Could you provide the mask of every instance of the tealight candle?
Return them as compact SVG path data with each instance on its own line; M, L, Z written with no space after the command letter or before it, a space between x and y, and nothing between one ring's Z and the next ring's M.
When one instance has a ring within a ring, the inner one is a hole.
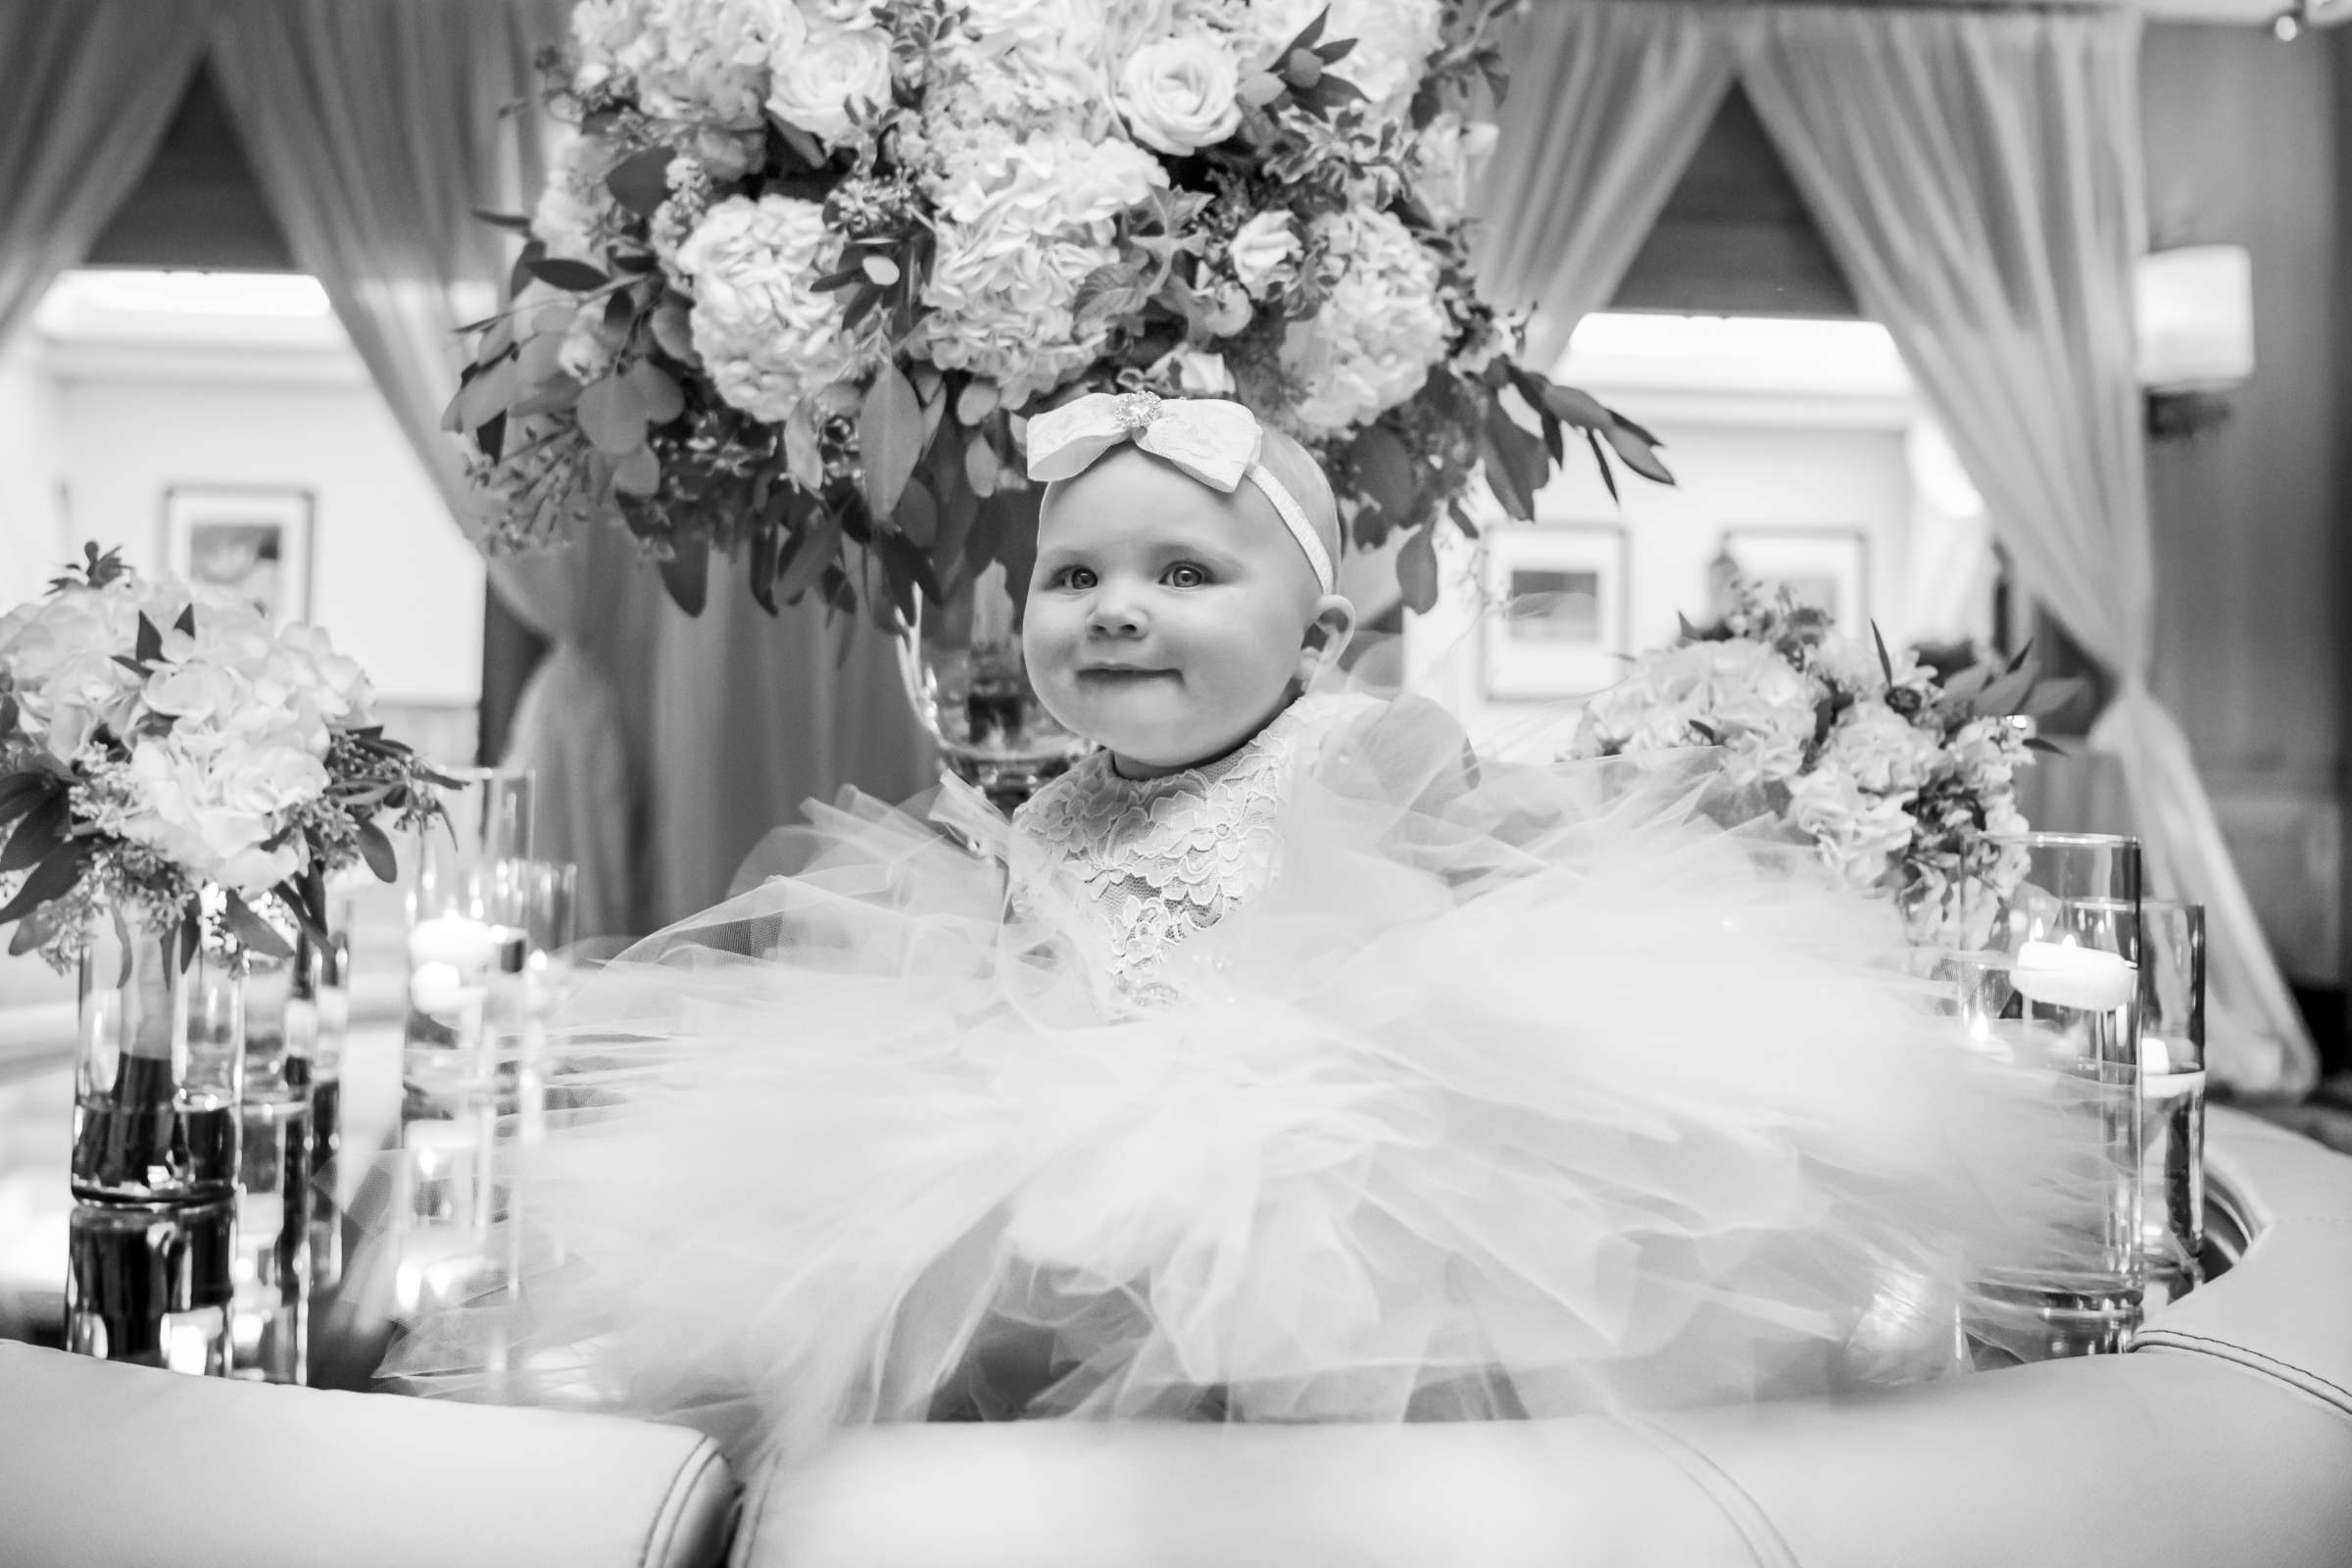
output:
M2119 954L2063 943L2030 940L2023 945L2014 963L2013 982L2018 993L2038 1004L2095 1011L2111 1010L2125 1005L2132 999L2137 983L2136 967Z

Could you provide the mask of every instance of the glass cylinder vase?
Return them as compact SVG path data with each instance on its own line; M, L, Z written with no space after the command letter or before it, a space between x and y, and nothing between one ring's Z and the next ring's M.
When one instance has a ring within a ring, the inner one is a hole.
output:
M2028 834L1994 839L2002 869L1974 897L1991 902L1968 920L1984 947L1958 959L1959 1014L1975 1048L2021 1072L2046 1075L2047 1091L2068 1108L2075 1140L2050 1177L2063 1194L2064 1211L2035 1248L1993 1262L1972 1290L1970 1333L1994 1361L2124 1350L2142 1317L2145 1281L2141 1248L2139 1013L2140 862L2136 840L2103 835Z
M239 1161L238 1113L243 1074L242 1001L234 960L207 949L176 913L166 918L137 905L123 903L95 916L79 966L74 1126L71 1170L72 1192L82 1200L162 1203L207 1201L234 1195Z
M2141 911L2144 961L2141 968L2142 1166L2142 1241L2152 1299L2172 1300L2202 1282L2204 1187L2203 1147L2205 1090L2205 911L2201 905L2143 899Z
M1065 728L1044 709L1027 677L1020 637L1019 607L1002 563L994 563L943 602L920 601L914 625L899 638L901 673L917 718L939 746L946 769L981 790L1001 809L1009 811L1091 749L1091 744Z

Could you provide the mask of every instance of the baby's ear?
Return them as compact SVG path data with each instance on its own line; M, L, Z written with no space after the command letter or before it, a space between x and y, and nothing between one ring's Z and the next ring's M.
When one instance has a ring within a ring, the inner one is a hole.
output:
M1356 622L1356 612L1351 601L1338 594L1325 594L1316 601L1312 616L1303 631L1298 678L1304 684L1310 684L1323 668L1336 663L1351 638Z

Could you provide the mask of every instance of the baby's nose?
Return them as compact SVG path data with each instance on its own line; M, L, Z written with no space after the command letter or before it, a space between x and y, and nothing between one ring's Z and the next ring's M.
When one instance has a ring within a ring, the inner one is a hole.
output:
M1114 587L1106 587L1095 595L1088 611L1089 631L1100 636L1140 636L1148 624L1143 610L1133 593Z

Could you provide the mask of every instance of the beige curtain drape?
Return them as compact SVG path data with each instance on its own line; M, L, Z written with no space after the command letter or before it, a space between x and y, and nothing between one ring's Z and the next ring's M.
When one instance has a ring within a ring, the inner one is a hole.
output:
M79 263L150 164L205 47L214 8L212 0L74 0L70 4L20 4L0 10L0 342L22 325L59 272Z
M1731 40L1708 12L1686 6L1624 0L1539 5L1524 19L1507 52L1512 83L1497 119L1499 135L1477 199L1479 272L1487 295L1509 309L1532 308L1524 360L1547 371L1565 350L1578 318L1608 301L1649 232L1728 90L1736 62Z
M2248 1091L2301 1091L2316 1077L2316 1053L2262 933L2180 732L2147 685L2154 638L2154 565L2132 345L2130 267L2144 238L2136 84L2139 21L2130 9L2032 12L1868 6L1688 5L1662 0L1600 0L1537 8L1512 53L1514 88L1481 204L1493 231L1482 252L1487 291L1501 302L1539 307L1529 343L1536 364L1557 355L1579 316L1606 301L1690 159L1729 79L1740 79L1868 313L1887 325L2026 581L2117 679L2119 691L2091 739L2121 764L2155 889L2207 905L2210 942L2210 1059L2218 1075Z
M556 555L492 561L493 587L559 650L525 692L515 760L539 770L539 852L583 865L582 934L644 931L723 897L737 862L765 830L847 782L898 800L925 783L927 758L881 638L861 631L841 661L817 612L800 610L772 621L750 607L739 584L717 581L701 621L676 615L619 529L606 529ZM460 447L439 425L464 361L457 326L494 307L503 291L510 242L473 213L526 210L540 183L545 122L536 113L535 52L564 32L568 0L236 0L220 28L218 56L231 111L302 267L319 276L405 433L470 535L478 503L466 483ZM612 802L625 792L631 809L616 817Z
M2209 924L2209 1060L2218 1075L2246 1090L2305 1090L2316 1078L2316 1054L2236 873L2181 733L2147 686L2154 641L2154 571L2130 278L2145 234L2136 78L2140 19L2128 9L2073 14L1777 8L1750 17L1742 80L1868 313L1886 325L1987 505L1995 530L2034 591L2117 678L2120 690L2093 733L2092 745L2119 757L2155 888L2206 905Z

